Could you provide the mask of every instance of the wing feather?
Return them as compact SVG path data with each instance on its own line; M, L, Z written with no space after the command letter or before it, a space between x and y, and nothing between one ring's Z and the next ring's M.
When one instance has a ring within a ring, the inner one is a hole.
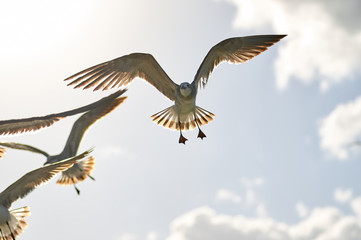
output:
M48 153L42 150L32 146L25 144L18 143L12 142L0 142L0 146L1 146L14 149L30 151L32 152L41 154L45 156L46 157L50 156L49 155Z
M73 75L65 79L65 81L72 81L67 85L75 85L74 88L78 88L83 87L83 89L91 88L95 86L94 91L101 89L105 90L111 88L125 86L135 78L138 77L144 79L158 89L162 93L171 100L175 100L175 93L177 85L173 82L152 55L143 53L134 53L111 60L107 62L96 65Z
M81 140L87 129L98 120L106 115L112 111L124 101L127 97L119 97L121 98L116 98L111 101L89 111L84 114L76 120L73 126L66 143L63 151L60 155L66 158L67 157L74 156L78 150Z
M64 118L77 114L88 111L102 105L103 104L112 100L115 95L119 96L124 93L127 89L123 89L118 91L91 104L78 108L68 111L63 112L39 117L35 117L19 119L5 120L0 121L0 135L22 133L26 132L35 131L52 125L56 122Z
M0 194L0 203L5 207L9 208L13 202L20 198L24 197L38 186L48 181L52 178L58 173L66 170L79 160L87 156L91 151L91 149L75 157L42 167L32 171L26 174L14 183L7 188L2 192Z
M266 50L275 43L287 35L255 35L253 36L240 37L234 38L230 38L222 41L210 49L210 50L204 59L199 68L192 83L193 84L198 87L201 85L204 87L207 84L209 76L212 72L216 66L222 62L227 62L236 64L245 62L251 59Z

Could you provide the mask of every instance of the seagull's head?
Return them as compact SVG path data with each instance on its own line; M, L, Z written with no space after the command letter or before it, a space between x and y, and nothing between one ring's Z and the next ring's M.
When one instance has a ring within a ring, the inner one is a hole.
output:
M184 82L180 84L180 91L182 95L182 96L186 97L190 95L192 91L191 86L191 84L187 82Z

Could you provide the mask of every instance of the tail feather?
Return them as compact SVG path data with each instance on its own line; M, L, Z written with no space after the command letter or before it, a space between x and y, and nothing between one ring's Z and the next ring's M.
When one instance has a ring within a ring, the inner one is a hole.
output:
M86 176L90 175L94 168L95 164L95 158L92 156L82 161L80 161L72 167L62 173L61 177L58 179L56 183L60 185L69 185L78 183L79 181L83 181L88 177Z
M2 158L5 153L5 149L0 147L0 158Z
M192 112L185 114L181 114L179 119L181 124L179 126L178 119L178 115L175 109L174 105L167 108L151 116L152 121L159 125L172 130L179 130L179 127L183 130L191 130L197 127L194 116L194 113ZM195 109L195 115L197 119L198 126L204 125L213 120L215 116L214 114L200 107L196 106Z
M10 211L10 217L7 223L2 223L0 226L0 240L12 240L14 236L15 238L22 233L27 226L27 224L23 217L30 215L30 211L28 207L21 207L23 208L15 209Z

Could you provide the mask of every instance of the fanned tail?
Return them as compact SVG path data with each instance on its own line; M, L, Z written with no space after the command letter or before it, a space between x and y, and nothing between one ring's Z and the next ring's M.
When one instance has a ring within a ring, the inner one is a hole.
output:
M7 223L4 223L0 225L0 240L9 240L15 238L23 232L27 225L26 220L25 222L24 217L30 215L30 211L28 207L24 207L16 209L10 211L10 217Z
M174 105L167 108L151 116L153 122L159 125L172 130L179 130L178 115L175 109ZM214 114L200 107L196 106L195 109L195 113L197 120L198 125L200 126L204 125L213 120L215 116ZM192 130L197 126L195 121L193 112L188 113L180 115L181 130Z
M62 173L61 177L58 179L56 183L60 185L69 185L78 183L80 181L84 181L91 173L94 168L95 164L95 158L92 156L82 161L80 161L72 167Z

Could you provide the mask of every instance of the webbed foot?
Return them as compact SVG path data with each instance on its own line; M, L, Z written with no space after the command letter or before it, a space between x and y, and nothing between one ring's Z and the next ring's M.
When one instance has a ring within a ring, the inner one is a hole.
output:
M199 132L197 137L202 139L202 141L205 136L206 138L206 136L199 128Z
M187 139L182 135L180 135L179 142L180 143L186 144L184 143L189 139Z

